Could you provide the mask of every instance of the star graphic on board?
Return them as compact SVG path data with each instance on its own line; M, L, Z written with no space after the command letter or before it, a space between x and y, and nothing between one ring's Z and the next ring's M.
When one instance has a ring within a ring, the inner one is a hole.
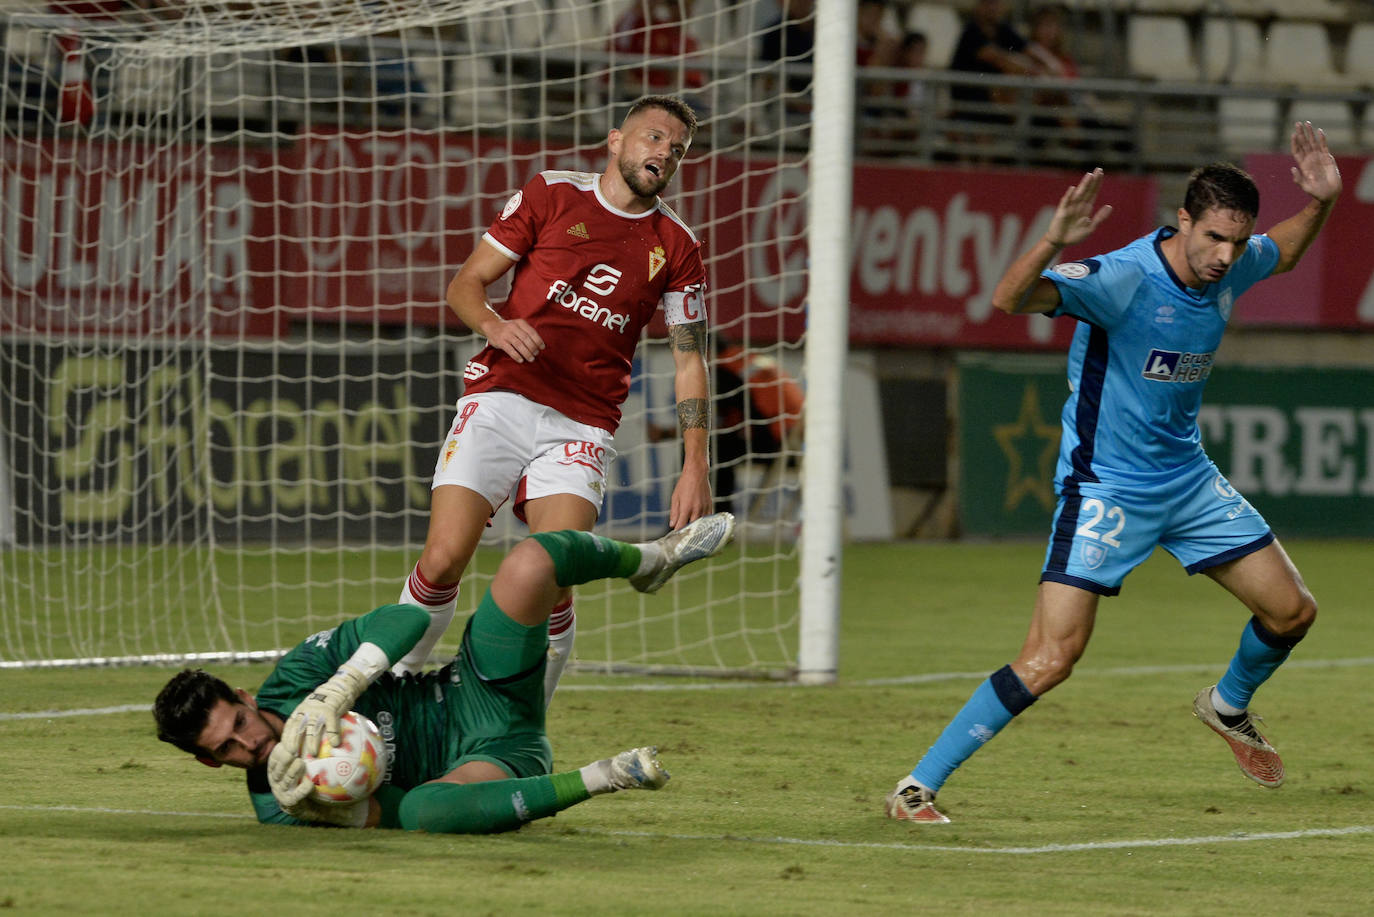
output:
M1057 456L1061 431L1058 423L1047 423L1042 419L1037 386L1027 383L1015 422L993 426L993 434L1008 461L1008 472L1004 508L1008 512L1015 510L1027 496L1035 497L1046 509L1054 509L1053 473Z

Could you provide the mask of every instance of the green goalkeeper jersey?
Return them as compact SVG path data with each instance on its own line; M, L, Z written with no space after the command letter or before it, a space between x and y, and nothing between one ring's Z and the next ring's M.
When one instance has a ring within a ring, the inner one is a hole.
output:
M406 790L446 774L457 755L460 737L448 708L459 684L459 668L451 663L439 670L401 677L385 672L359 698L352 708L375 722L383 737L391 757L386 783ZM389 605L310 636L283 656L255 695L259 708L287 718L307 695L330 677L365 641L380 645L393 663L412 647L428 623L428 615L416 606ZM247 783L259 821L279 823L300 823L283 812L270 791L264 769L250 770Z

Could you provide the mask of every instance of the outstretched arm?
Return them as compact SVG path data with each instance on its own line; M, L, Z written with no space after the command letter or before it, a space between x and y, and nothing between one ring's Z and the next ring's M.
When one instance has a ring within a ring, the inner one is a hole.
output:
M1326 221L1342 189L1342 179L1334 158L1329 152L1324 133L1308 122L1297 122L1289 142L1295 163L1291 170L1294 182L1311 198L1299 212L1271 228L1267 234L1279 247L1279 259L1272 273L1283 273L1295 267Z
M992 302L995 307L1009 314L1049 312L1058 306L1060 298L1054 283L1041 277L1041 272L1045 270L1063 248L1085 240L1111 213L1111 205L1105 205L1093 212L1104 174L1100 168L1085 174L1078 184L1068 188L1061 197L1046 233L1010 265L994 289Z

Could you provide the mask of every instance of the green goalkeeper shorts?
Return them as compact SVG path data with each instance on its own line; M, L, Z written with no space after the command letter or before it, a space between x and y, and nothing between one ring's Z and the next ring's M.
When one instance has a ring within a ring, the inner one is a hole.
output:
M458 657L453 663L460 677L458 683L447 686L451 734L458 736L457 749L448 766L449 771L469 761L485 761L495 764L514 777L529 777L552 773L552 751L545 730L544 672L546 665L548 638L547 624L527 628L505 615L488 596L468 620Z

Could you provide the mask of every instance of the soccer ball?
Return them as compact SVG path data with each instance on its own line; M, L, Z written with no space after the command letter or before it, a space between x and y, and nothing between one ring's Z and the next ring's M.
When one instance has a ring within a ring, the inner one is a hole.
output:
M328 804L347 805L367 798L380 786L386 775L389 764L388 750L376 725L368 718L357 712L349 712L340 718L341 743L336 747L330 745L327 739L323 740L317 753L301 755L306 764L307 774L314 785L312 796L316 801Z

